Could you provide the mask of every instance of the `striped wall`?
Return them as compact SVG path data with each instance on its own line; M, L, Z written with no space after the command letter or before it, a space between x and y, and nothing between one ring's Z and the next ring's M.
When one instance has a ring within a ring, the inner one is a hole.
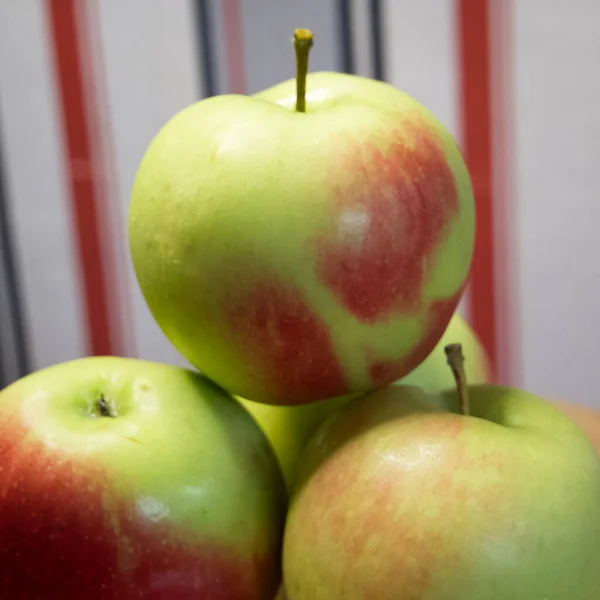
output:
M461 309L475 327L493 359L498 380L522 386L540 394L561 396L600 407L594 384L595 344L600 328L600 274L595 258L600 252L595 178L600 122L597 111L600 81L595 72L600 53L600 4L592 0L511 0L303 0L25 0L0 0L0 386L30 370L79 356L108 353L185 364L156 326L137 287L127 251L125 223L129 194L137 166L152 136L171 115L197 99L219 93L252 93L293 75L292 30L299 26L311 28L317 37L311 60L311 70L340 70L383 79L411 93L435 112L459 140L472 174L478 209L478 235L472 275Z

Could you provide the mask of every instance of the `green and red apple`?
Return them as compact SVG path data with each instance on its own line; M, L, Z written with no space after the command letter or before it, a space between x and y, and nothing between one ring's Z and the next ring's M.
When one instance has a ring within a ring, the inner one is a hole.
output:
M355 396L343 396L296 406L276 406L238 398L259 424L271 443L276 454L285 477L288 489L292 487L300 455L310 438L321 423ZM428 391L440 391L454 386L454 380L443 349L447 344L460 343L466 355L465 368L467 379L474 384L487 383L491 382L491 369L488 357L476 334L465 319L459 313L455 313L442 337L431 354L413 371L398 383L418 386Z
M304 453L296 491L289 510L284 539L284 580L289 600L361 600L368 598L403 600L596 600L600 591L600 460L581 430L550 403L517 389L485 385L469 387L471 416L458 413L456 391L432 396L413 386L390 386L353 400L319 427Z
M268 439L276 455L285 479L288 491L292 489L299 459L310 438L317 428L332 414L346 403L352 396L342 396L295 406L279 406L250 401L240 397L238 399L259 425Z
M465 356L464 368L467 381L473 385L479 384L492 383L493 379L492 367L487 353L478 336L468 322L457 311L451 319L439 342L425 360L410 373L396 383L402 385L411 385L419 387L429 392L436 392L455 388L455 382L452 372L449 368L444 348L450 344L460 344Z
M305 97L300 89L304 74L253 96L225 95L205 99L182 110L163 126L147 149L135 177L129 212L130 248L138 282L154 318L177 349L190 363L237 396L272 404L297 404L365 391L394 381L410 373L434 348L457 306L470 268L474 239L474 207L470 177L456 142L435 116L410 96L386 83L351 75L321 72L307 76ZM305 112L295 109L298 98L306 98Z
M593 409L588 406L562 400L554 400L555 404L582 429L600 456L600 413L597 409Z
M280 583L280 550L286 500L282 476L267 440L245 410L230 395L202 376L180 368L124 358L90 358L50 367L22 379L0 392L0 598L54 598L63 600L184 599L257 600L274 597Z

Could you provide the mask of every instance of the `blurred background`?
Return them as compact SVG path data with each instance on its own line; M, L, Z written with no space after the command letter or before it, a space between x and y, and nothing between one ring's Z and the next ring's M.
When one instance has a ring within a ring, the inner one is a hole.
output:
M596 0L233 0L0 0L0 388L27 372L76 357L94 354L118 354L185 365L155 324L136 285L127 250L126 223L129 196L136 169L149 142L166 120L190 103L218 93L253 93L294 75L294 56L290 40L295 27L312 28L315 38L310 70L338 70L386 80L410 93L433 111L458 139L472 174L478 212L478 236L471 280L460 310L477 330L494 363L498 380L550 397L561 397L600 408L596 377L600 320L600 188L596 178L600 169L600 2Z

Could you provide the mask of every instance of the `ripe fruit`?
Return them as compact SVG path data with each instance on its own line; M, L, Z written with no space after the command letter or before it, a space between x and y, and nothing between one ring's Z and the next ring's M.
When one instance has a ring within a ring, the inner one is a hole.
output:
M492 370L490 362L485 350L476 334L469 324L459 313L455 313L442 337L434 349L420 365L403 379L399 380L397 384L419 386L426 391L438 391L454 388L455 384L451 371L448 367L447 360L444 349L448 344L460 344L466 357L464 366L467 380L473 385L492 382Z
M321 423L354 396L344 396L297 406L275 406L238 398L259 424L271 443L280 463L289 491L292 488L299 458L309 439ZM459 314L455 313L442 337L431 354L411 373L397 383L419 386L429 391L438 391L454 386L454 379L448 367L444 351L446 345L452 343L460 343L465 350L467 357L465 368L467 379L473 383L486 383L490 381L491 368L485 352L476 335L469 325Z
M351 401L318 429L303 456L298 485L289 511L284 540L284 580L290 600L348 600L369 598L403 600L595 600L600 586L600 461L581 430L549 403L517 389L485 385L468 388L472 417L457 413L458 396L454 391L429 396L416 387L391 386Z
M600 414L597 409L592 409L588 407L570 402L560 401L556 401L557 406L582 429L600 456Z
M279 558L285 500L281 475L264 436L247 413L225 392L201 376L179 368L123 358L89 358L48 368L18 381L0 393L0 598L41 598L123 600L138 598L217 598L225 600L259 600L274 596L280 581Z
M302 452L311 436L321 423L349 400L351 396L343 396L297 406L275 406L246 400L238 397L238 399L254 418L269 440L277 457L287 484L288 492L292 489L297 469L297 464Z
M306 65L300 65L298 77L254 96L227 95L205 99L183 110L166 124L151 143L137 173L130 204L130 247L138 281L153 315L171 342L191 363L233 393L249 399L274 404L296 404L364 391L397 380L413 370L435 346L455 310L469 272L474 240L474 206L469 175L455 141L434 116L411 97L385 83L337 73L317 73L306 78L306 113L293 108L302 98Z

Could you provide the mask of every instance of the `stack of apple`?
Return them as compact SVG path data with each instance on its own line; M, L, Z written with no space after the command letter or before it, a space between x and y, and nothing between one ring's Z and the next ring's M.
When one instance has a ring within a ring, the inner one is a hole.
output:
M130 209L130 247L138 281L154 317L172 343L199 372L131 359L98 357L57 365L26 377L0 392L0 599L150 599L288 600L597 600L600 596L600 461L581 430L547 402L522 391L492 385L484 352L456 309L468 277L474 242L474 206L469 176L455 141L430 112L404 93L384 83L336 73L307 74L310 31L296 31L297 78L252 97L226 95L197 102L172 118L151 142L135 180Z

